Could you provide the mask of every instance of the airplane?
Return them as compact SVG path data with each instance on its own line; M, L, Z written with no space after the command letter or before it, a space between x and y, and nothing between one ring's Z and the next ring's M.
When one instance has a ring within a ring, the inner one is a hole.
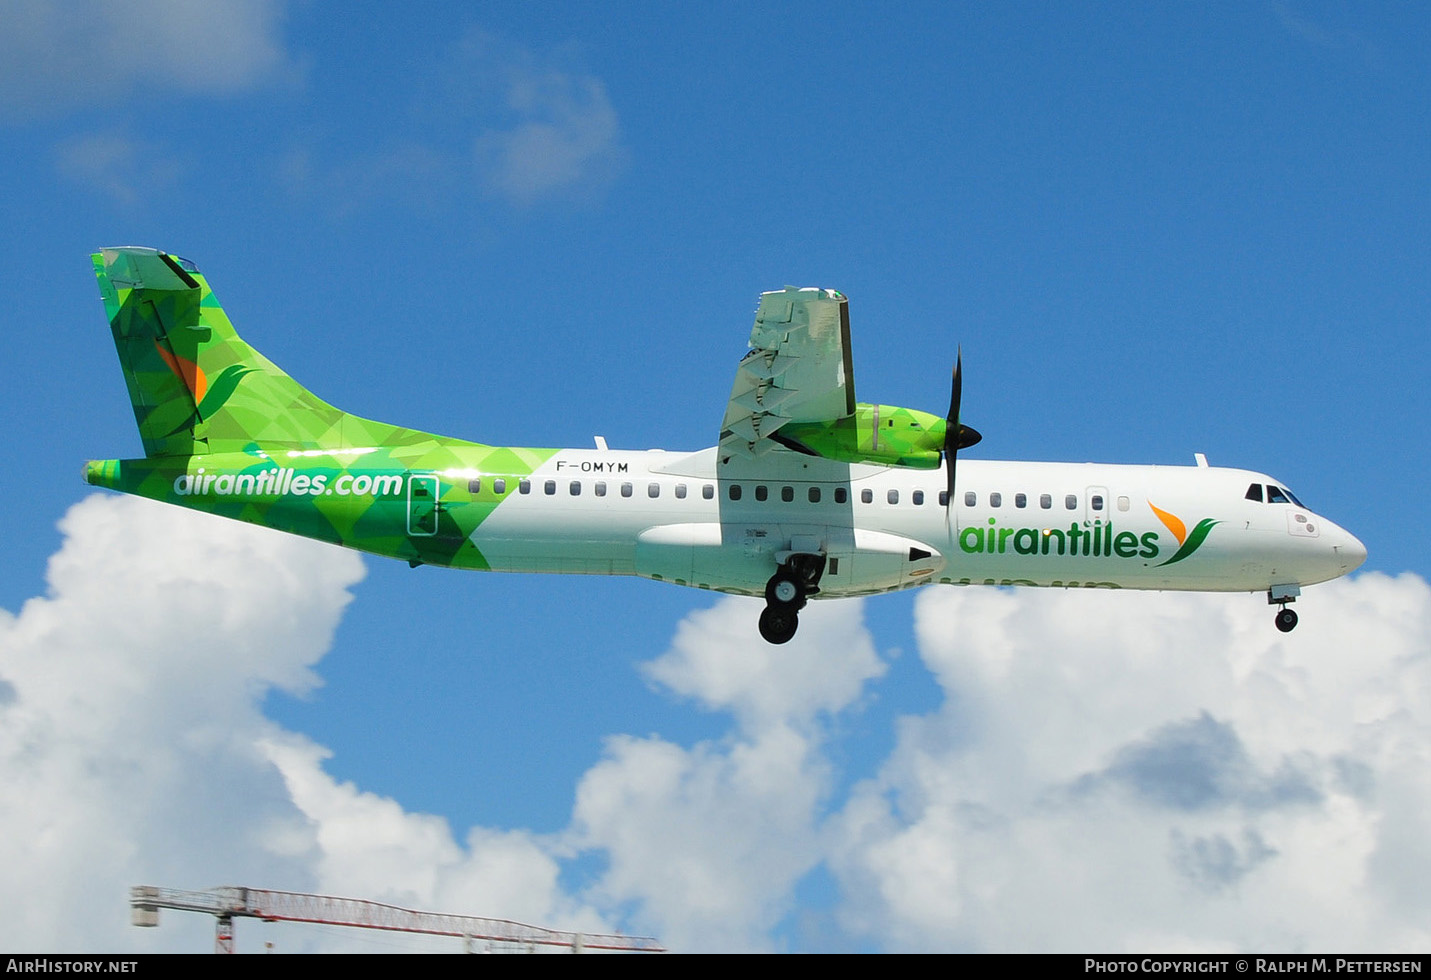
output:
M946 415L855 401L847 297L832 289L788 287L762 295L714 447L690 453L612 450L599 435L592 449L513 448L487 445L361 418L324 403L241 339L194 263L154 248L102 248L92 259L145 452L144 458L91 460L83 471L87 483L422 565L494 571L626 575L765 599L758 632L771 645L790 641L807 600L870 595L933 584L1265 592L1279 631L1293 630L1301 587L1343 576L1363 564L1367 550L1352 534L1304 506L1281 480L1253 471L1209 466L1201 453L1190 466L963 460L957 456L981 437L960 422L962 358L956 359Z

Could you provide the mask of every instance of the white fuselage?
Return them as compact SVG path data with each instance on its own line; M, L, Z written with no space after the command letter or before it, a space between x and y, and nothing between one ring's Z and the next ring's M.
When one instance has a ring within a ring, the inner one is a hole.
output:
M718 460L714 449L691 454L597 450L561 450L527 478L511 476L506 498L471 536L493 570L634 575L727 592L761 595L773 571L792 553L819 553L828 559L817 597L860 595L938 583L1222 591L1255 591L1312 584L1347 574L1366 558L1358 539L1331 522L1291 502L1264 502L1279 482L1256 472L1227 468L960 460L953 506L941 506L945 471L839 463L791 452L769 453L758 461ZM1263 499L1249 499L1249 488L1263 488Z

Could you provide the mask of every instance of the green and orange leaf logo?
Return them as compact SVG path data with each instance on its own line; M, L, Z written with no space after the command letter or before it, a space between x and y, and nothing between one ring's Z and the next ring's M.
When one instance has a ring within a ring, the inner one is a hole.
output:
M1190 556L1201 546L1214 526L1222 522L1208 518L1202 519L1189 533L1184 522L1177 516L1161 509L1149 502L1149 506L1162 523L1168 528L1180 545L1176 553L1166 561L1161 563L1159 567L1178 562Z
M190 392L196 407L195 412L168 435L174 434L198 421L207 420L224 405L236 389L240 379L256 369L235 364L225 368L211 385L204 370L196 362L175 354L168 350L156 338L155 346L162 359Z

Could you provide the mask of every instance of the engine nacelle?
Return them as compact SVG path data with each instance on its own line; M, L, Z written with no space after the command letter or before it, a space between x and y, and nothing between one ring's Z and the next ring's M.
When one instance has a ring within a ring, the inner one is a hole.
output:
M773 440L791 449L807 454L843 462L906 466L927 469L938 468L941 461L946 424L944 419L930 413L894 406L859 403L854 414L837 420L821 422L788 422L770 436Z

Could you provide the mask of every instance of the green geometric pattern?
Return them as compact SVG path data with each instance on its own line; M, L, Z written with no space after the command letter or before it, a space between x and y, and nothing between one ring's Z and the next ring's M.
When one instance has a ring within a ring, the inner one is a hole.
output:
M174 456L241 451L255 444L271 448L399 446L432 441L431 435L350 415L317 398L238 337L201 273L189 262L148 248L105 249L92 257L147 456Z
M115 247L93 255L93 262L146 454L144 459L91 461L85 470L88 483L409 561L479 569L490 567L469 537L509 492L558 450L494 447L369 420L340 411L313 395L240 338L194 264L152 249ZM493 492L493 475L508 478L504 495ZM476 494L469 481L481 478Z
M941 463L946 420L930 413L895 406L858 403L853 415L829 421L785 423L771 436L775 441L801 452L844 462L863 462L928 469L937 468Z

